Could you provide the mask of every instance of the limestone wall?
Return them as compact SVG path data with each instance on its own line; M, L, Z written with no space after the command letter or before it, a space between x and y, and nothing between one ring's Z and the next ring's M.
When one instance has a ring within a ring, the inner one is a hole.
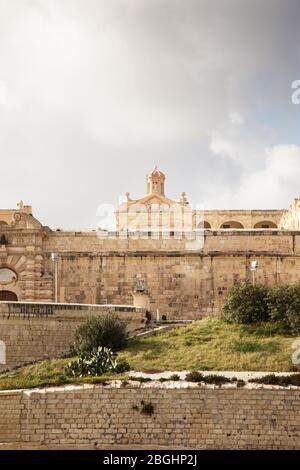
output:
M68 352L75 329L90 316L101 314L109 309L115 311L121 320L126 323L126 327L129 332L144 325L146 320L144 309L127 306L69 305L62 304L58 305L52 304L0 302L0 341L4 343L5 351L5 358L0 365L0 371L46 358L58 357L62 354Z
M245 229L249 229L253 228L262 223L266 224L269 222L271 226L274 224L279 228L283 227L280 222L281 222L281 218L285 211L286 210L204 210L204 212L200 213L200 218L209 223L211 228L215 230L220 228L222 224L232 221L239 222ZM284 227L287 228L293 228L291 227Z
M224 253L229 252L241 252L246 253L247 251L284 254L289 253L300 253L300 231L266 230L261 229L253 230L221 230L206 230L195 238L195 232L189 234L185 237L180 234L173 233L165 237L161 235L159 239L155 239L155 233L143 232L139 238L137 233L127 237L114 233L110 234L103 232L102 236L94 232L50 232L44 240L43 248L44 254L49 256L51 252L56 251L62 253L69 254L70 259L78 254L83 253L94 255L101 253L109 254L115 252L122 254L131 252L135 254L157 252L200 252L207 254L215 251Z
M299 230L300 226L300 202L299 198L298 198L293 201L288 209L283 213L280 225L286 229L290 229L288 230L294 229Z
M34 445L61 446L75 445L79 448L88 445L97 448L127 445L131 449L140 446L147 448L168 447L206 449L300 449L300 409L299 390L267 387L253 389L200 387L196 384L191 384L191 388L172 388L165 384L136 385L130 384L123 388L119 383L111 385L56 388L39 390L12 392L0 392L0 408L3 418L0 422L0 442L24 443L29 447ZM148 415L142 412L144 404L152 404L154 414Z
M24 409L23 396L22 392L18 391L1 391L0 394L0 442L18 442L22 439L21 434L21 418L22 410Z
M138 279L144 283L149 295L151 312L156 316L157 309L169 318L200 318L207 315L219 315L221 305L228 290L234 283L251 279L249 268L251 260L257 260L259 264L256 276L257 281L272 285L288 282L300 282L300 232L284 230L208 230L200 233L197 238L179 238L175 232L169 238L151 239L143 239L132 236L124 237L105 234L101 237L95 232L53 232L45 230L40 233L7 229L8 245L0 248L0 265L13 269L16 273L16 281L7 285L0 285L0 290L14 291L20 301L54 301L54 264L51 260L51 252L58 252L58 298L60 302L102 304L132 304L132 296Z
M69 232L50 235L45 246L46 251L57 249L60 254L58 269L59 299L63 302L114 303L119 304L132 302L132 294L138 277L143 279L150 298L150 310L155 316L157 309L168 318L198 319L208 315L219 315L221 306L228 290L234 283L250 280L252 275L249 269L251 260L256 259L259 265L255 280L271 285L289 282L297 282L300 278L300 232L286 232L275 230L247 231L221 230L205 232L204 244L201 246L201 238L195 241L172 238L168 240L141 240L112 238L100 239L93 233L74 234Z
M52 273L45 270L44 261L43 241L47 231L39 230L16 229L11 227L1 227L1 235L5 236L7 240L7 245L0 245L0 267L7 267L13 270L16 275L16 280L12 283L8 284L0 282L0 290L7 290L16 294L19 300L28 301L53 301L53 280Z

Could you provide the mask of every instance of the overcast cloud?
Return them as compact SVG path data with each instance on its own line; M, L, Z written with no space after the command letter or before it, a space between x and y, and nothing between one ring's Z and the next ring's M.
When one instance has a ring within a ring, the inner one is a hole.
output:
M0 0L0 106L1 208L12 208L19 198L34 206L34 215L50 227L95 227L97 223L96 209L102 203L117 203L119 196L128 190L134 198L145 194L145 174L156 164L167 174L166 189L168 197L179 198L179 193L185 190L192 205L200 204L207 208L286 208L293 198L300 196L300 107L291 103L291 82L300 78L300 2L295 0L10 0Z

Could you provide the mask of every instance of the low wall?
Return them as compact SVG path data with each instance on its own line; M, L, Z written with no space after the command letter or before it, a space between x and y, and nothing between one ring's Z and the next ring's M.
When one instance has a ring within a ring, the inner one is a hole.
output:
M8 391L0 392L0 443L12 443L11 447L16 447L22 443L29 448L33 446L74 446L78 448L89 445L98 448L117 448L121 446L149 448L165 447L207 449L300 449L300 391L295 389L280 389L268 386L257 388L215 388L193 384L188 385L178 384L176 388L163 384L130 384L125 387L118 383L107 385L74 386L26 391ZM152 404L154 413L150 415L143 413L143 404Z
M90 316L98 315L108 310L115 311L119 318L126 323L127 331L130 332L141 327L146 321L146 309L129 306L99 305L67 304L55 304L8 302L0 302L0 371L49 357L57 357L68 351L70 346L75 329Z

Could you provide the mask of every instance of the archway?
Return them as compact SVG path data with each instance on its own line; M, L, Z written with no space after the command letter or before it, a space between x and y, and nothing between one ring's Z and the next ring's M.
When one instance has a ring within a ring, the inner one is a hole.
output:
M205 228L203 229L210 229L211 227L210 223L204 220L205 221L201 221L198 225L197 228L201 229Z
M0 301L18 301L18 297L17 296L14 292L6 290L2 290L1 292L0 290Z
M277 226L274 222L270 221L259 221L261 222L257 222L254 226L255 229L266 229L277 228Z
M227 221L222 224L220 228L223 229L243 229L244 227L240 222L236 221Z

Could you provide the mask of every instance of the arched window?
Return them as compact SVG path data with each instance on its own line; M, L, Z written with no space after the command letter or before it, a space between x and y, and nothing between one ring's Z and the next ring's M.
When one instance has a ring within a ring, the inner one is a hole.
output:
M211 224L208 222L204 220L204 221L199 222L198 226L197 227L197 228L201 229L205 228L203 229L209 229L211 228Z
M240 222L236 221L227 221L222 224L220 228L223 229L243 229L244 227Z
M5 341L0 340L0 364L5 365L6 363L6 346L4 342Z
M0 220L0 226L7 226L8 224L6 221Z
M271 221L258 221L254 226L255 229L267 229L278 228L276 224L277 223L275 223Z
M17 278L17 276L15 272L9 268L3 267L1 268L0 269L0 284L8 284L16 280Z

